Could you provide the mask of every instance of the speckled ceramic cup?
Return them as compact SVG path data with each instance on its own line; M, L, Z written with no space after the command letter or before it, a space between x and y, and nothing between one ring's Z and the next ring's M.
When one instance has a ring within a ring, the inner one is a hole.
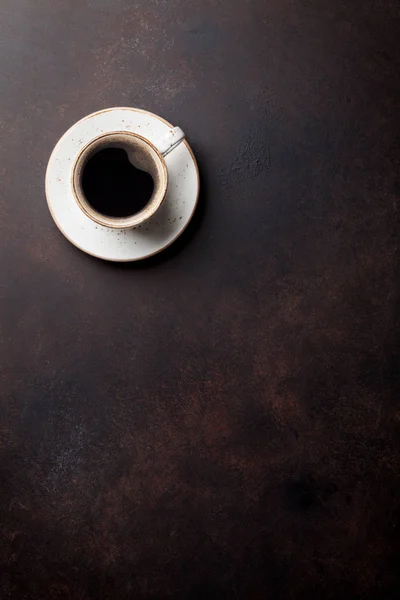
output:
M166 135L155 143L135 133L124 131L108 132L93 139L80 152L74 164L72 172L72 188L74 196L79 207L90 219L103 226L115 229L129 229L137 226L144 222L154 215L161 206L165 199L168 187L168 170L164 158L178 146L186 137L180 128L176 127L169 131ZM154 183L154 188L150 199L142 210L131 215L122 217L115 217L104 214L95 209L89 202L85 195L82 183L83 173L88 162L96 153L109 148L116 148L125 150L132 165L137 168L150 174Z

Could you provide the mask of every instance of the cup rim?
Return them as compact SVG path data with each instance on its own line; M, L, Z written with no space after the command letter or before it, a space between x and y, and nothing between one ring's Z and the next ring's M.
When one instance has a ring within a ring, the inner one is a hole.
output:
M134 132L119 130L105 132L99 135L94 138L81 149L74 162L71 174L71 184L73 195L78 206L90 219L103 226L114 229L130 229L139 225L146 221L154 215L163 203L166 196L168 185L168 171L164 157L155 145L148 139ZM141 210L135 214L124 217L112 217L99 212L91 206L83 193L83 190L78 188L78 180L88 158L90 153L106 138L117 136L131 137L140 140L150 147L155 153L162 167L163 172L161 192Z

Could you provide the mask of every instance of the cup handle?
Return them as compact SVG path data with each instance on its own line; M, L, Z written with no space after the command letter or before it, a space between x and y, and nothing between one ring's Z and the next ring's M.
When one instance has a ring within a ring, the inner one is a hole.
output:
M155 143L155 145L164 158L171 152L185 139L185 135L183 131L178 127L174 127L167 132L164 136Z

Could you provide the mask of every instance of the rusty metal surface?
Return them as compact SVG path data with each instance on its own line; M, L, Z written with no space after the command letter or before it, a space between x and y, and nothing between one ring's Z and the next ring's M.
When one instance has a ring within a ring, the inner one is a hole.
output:
M398 2L313 0L198 0L113 0L2 0L0 7L0 178L1 228L0 591L1 599L238 599L389 599L398 597L399 513L399 332L397 248L398 241L400 56L398 37L400 14ZM76 120L93 111L118 104L149 109L184 128L199 160L203 187L200 209L189 231L165 254L143 265L120 266L91 259L68 243L53 224L44 198L44 173L49 154L60 135Z

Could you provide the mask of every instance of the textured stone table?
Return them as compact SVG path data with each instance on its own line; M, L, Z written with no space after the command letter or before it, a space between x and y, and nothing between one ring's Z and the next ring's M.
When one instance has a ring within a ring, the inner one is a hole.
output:
M399 553L399 278L395 260L398 242L400 57L399 44L400 10L397 1L271 0L169 0L2 0L0 7L0 204L1 208L0 597L5 600L145 600L208 600L393 599L399 597L398 557ZM202 179L201 204L191 228L167 253L145 264L118 266L90 258L69 244L51 221L44 195L44 175L48 157L59 136L83 115L110 106L136 106L151 110L184 128L198 158Z

